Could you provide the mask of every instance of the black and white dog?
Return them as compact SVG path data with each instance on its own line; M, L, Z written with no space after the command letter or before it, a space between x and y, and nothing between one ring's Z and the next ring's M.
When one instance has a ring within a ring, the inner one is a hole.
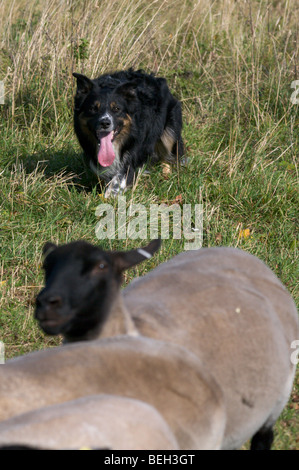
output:
M83 75L74 73L77 80L77 89L75 97L74 126L77 137L83 149L87 163L98 176L109 184L105 195L116 194L134 181L135 171L147 162L154 163L163 160L174 164L184 154L184 148L181 135L182 125L182 115L180 102L174 98L169 89L165 79L146 73L141 70L135 71L129 70L106 74L92 80Z

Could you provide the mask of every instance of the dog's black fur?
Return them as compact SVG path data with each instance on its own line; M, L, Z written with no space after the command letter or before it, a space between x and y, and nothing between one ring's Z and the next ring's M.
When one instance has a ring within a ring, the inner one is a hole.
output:
M75 132L84 151L86 161L93 171L110 184L110 192L117 192L133 182L135 170L142 166L148 161L152 163L163 160L174 163L184 154L183 143L181 135L182 123L181 103L173 97L164 78L156 77L140 70L136 71L130 69L103 75L96 79L92 80L83 75L74 73L77 80L77 91L75 97L74 122Z

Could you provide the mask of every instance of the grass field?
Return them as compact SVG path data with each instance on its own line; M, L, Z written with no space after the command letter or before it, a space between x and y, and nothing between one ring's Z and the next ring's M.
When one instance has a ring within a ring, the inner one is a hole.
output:
M141 203L148 207L152 203L203 205L203 246L225 245L238 247L258 256L267 263L287 287L298 305L298 215L299 95L290 85L299 78L299 7L297 1L234 1L158 0L151 2L143 0L86 0L82 1L2 0L0 4L0 78L5 84L5 104L0 105L0 236L1 244L0 279L0 338L5 344L7 358L57 344L60 340L44 337L33 321L34 297L42 286L41 251L44 242L50 240L60 243L78 239L99 243L95 235L95 227L98 221L95 210L103 201L102 189L84 169L81 150L74 135L72 122L75 81L72 77L73 70L94 77L104 72L133 66L165 76L173 93L182 101L186 150L189 165L171 170L159 167L139 177L136 185L126 193L127 203ZM275 449L299 449L299 376L298 372L292 397L276 427ZM155 258L127 273L126 283L183 250L185 241L169 238ZM121 240L117 238L100 242L104 248L121 249L146 244L145 240ZM116 207L117 201L108 201Z

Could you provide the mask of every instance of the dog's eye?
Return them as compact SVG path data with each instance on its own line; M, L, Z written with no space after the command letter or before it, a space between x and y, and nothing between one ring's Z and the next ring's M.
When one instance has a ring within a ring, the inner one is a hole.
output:
M111 107L112 111L115 112L119 112L120 110L120 109L117 105L113 104Z
M93 114L98 112L100 108L100 101L93 101L95 102L91 103L88 109L89 112Z
M96 113L98 110L97 106L95 105L93 105L89 107L89 112L92 113Z

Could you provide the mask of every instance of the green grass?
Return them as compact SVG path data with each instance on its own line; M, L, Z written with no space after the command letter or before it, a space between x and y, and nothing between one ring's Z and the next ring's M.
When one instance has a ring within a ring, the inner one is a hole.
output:
M299 106L290 102L292 81L298 79L298 6L295 0L286 2L234 2L230 0L210 2L124 0L120 2L103 1L99 10L96 1L70 3L19 0L16 7L6 0L0 5L0 80L4 80L6 92L5 104L0 106L0 230L1 250L0 273L0 339L6 344L6 358L58 344L60 340L44 337L33 320L34 298L44 282L40 266L42 245L49 240L62 243L81 238L109 249L124 249L146 244L145 240L105 240L100 243L95 236L96 208L103 200L101 188L84 168L81 150L74 135L72 123L74 83L72 70L94 77L105 71L131 66L152 70L167 78L171 89L183 104L184 136L189 164L169 173L158 167L140 176L136 185L126 193L127 203L142 203L148 208L150 203L203 204L204 218L203 246L223 245L236 246L258 256L267 263L287 287L298 305L298 198ZM299 377L297 373L293 394L277 426L276 449L298 449L299 422L298 415ZM136 276L141 275L184 249L184 241L169 238L155 258L127 273L124 285ZM108 201L116 207L118 201Z

